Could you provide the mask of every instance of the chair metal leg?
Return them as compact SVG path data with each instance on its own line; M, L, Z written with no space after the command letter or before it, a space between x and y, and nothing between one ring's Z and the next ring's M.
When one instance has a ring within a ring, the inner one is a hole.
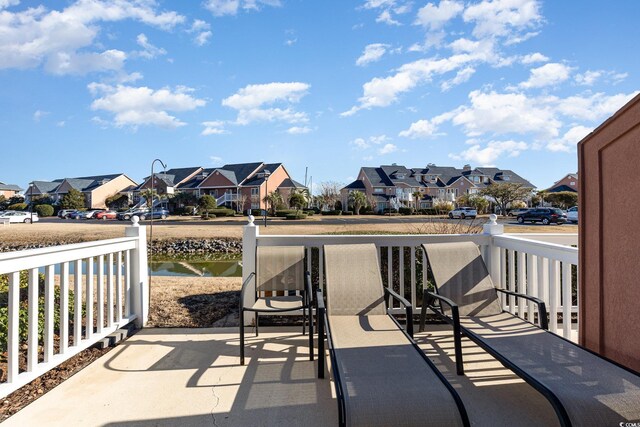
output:
M456 365L457 375L464 375L464 370L462 349L461 344L461 337L462 337L457 307L452 307L453 321L454 347L455 353Z
M423 332L425 328L427 309L425 300L423 297L423 301L421 309L420 319L419 328L419 332Z
M239 322L240 324L239 329L240 327L240 365L244 365L245 362L244 357L244 326L243 315L244 311L242 310L241 309Z
M309 343L310 361L314 361L314 354L313 335L313 323L311 313L312 315L312 311L311 307L308 308L309 330Z
M255 327L256 337L258 337L259 333L259 316L257 312L255 314L255 318L254 323L255 321Z
M302 313L303 311L303 319L302 334L305 335L306 329L305 330L306 326L306 310L303 306Z

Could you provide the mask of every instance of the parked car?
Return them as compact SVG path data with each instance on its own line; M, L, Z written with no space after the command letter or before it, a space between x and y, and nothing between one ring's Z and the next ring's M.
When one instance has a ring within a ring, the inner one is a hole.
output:
M64 219L68 219L68 218L71 213L76 212L76 210L74 209L62 209L58 212L57 216L60 218Z
M67 214L66 218L71 219L75 219L77 220L82 218L85 212L84 211L80 211L76 210L72 212L71 212L68 214Z
M84 212L84 214L82 217L82 219L95 219L95 215L99 212L103 212L107 209L92 209Z
M0 217L1 218L9 218L9 223L28 223L40 221L36 212L30 213L32 212L20 211L5 211Z
M100 211L95 213L93 217L95 219L100 219L104 220L111 219L116 219L117 215L117 212L109 210L107 211Z
M139 218L141 214L149 212L148 211L148 209L131 209L124 212L121 212L117 213L116 218L119 220L130 220L132 216L137 215Z
M456 209L455 209L448 214L448 215L450 219L457 218L463 219L468 218L476 218L477 214L477 213L476 209L469 207L460 207Z
M161 219L163 220L167 218L169 214L169 211L165 209L159 209L155 208L152 212L148 211L144 212L139 215L140 220L144 220L153 218L154 219Z
M533 223L537 222L541 222L545 225L552 223L562 224L567 222L567 215L561 210L557 208L533 208L535 209L530 209L525 213L518 216L517 219L518 223L523 223L527 221L531 221Z
M567 220L572 223L578 223L578 208L579 207L575 206L568 209L567 214Z
M517 208L510 211L509 211L508 215L513 217L517 217L526 213L531 208Z

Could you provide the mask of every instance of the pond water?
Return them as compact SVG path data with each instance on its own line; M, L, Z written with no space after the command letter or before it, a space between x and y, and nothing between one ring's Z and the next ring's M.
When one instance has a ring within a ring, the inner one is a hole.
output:
M212 257L210 256L205 258L199 257L171 257L156 255L149 264L150 274L153 276L172 276L195 277L242 277L241 255L220 255Z

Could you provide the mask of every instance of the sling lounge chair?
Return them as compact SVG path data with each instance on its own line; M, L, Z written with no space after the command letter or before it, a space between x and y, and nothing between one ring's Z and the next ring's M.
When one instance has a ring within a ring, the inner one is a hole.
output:
M305 273L304 264L305 250L303 246L285 247L258 247L256 252L256 266L257 274L251 273L244 282L241 291L239 311L240 315L240 353L241 365L244 365L244 327L243 316L245 311L254 312L256 337L259 332L259 313L265 313L274 314L302 310L303 320L302 334L305 335L305 323L309 320L309 358L313 362L313 325L310 314L312 295L309 272ZM250 307L243 307L244 296L248 283L255 277L256 278L255 293L255 303ZM265 296L268 292L272 296ZM280 292L284 295L276 295Z
M465 409L457 393L412 339L412 306L408 301L382 284L377 251L375 244L358 245L333 245L324 247L327 303L325 307L322 292L318 290L317 303L319 344L318 377L324 378L324 345L325 327L339 409L339 425L344 426L452 426L469 425ZM390 296L405 306L407 318L406 330L386 311L385 296Z
M423 245L435 280L436 293L425 290L423 307L421 312L420 331L424 329L426 305L454 325L454 338L458 374L463 374L463 362L459 335L465 335L545 396L554 408L562 426L591 426L622 425L624 421L640 421L640 375L546 330L547 326L547 316L544 303L536 298L501 289L495 288L477 246L470 242L429 244ZM503 311L498 296L498 292L531 300L538 304L539 327L508 312Z

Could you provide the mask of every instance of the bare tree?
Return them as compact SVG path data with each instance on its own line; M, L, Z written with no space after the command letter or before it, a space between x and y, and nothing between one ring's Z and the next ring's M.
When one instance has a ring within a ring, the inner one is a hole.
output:
M319 184L320 194L325 202L332 210L335 209L335 204L340 198L340 191L342 184L332 181L327 181Z
M499 207L502 215L506 215L508 206L517 200L524 200L531 196L531 189L523 186L523 184L517 183L495 183L490 185L481 191L480 195L491 197Z

